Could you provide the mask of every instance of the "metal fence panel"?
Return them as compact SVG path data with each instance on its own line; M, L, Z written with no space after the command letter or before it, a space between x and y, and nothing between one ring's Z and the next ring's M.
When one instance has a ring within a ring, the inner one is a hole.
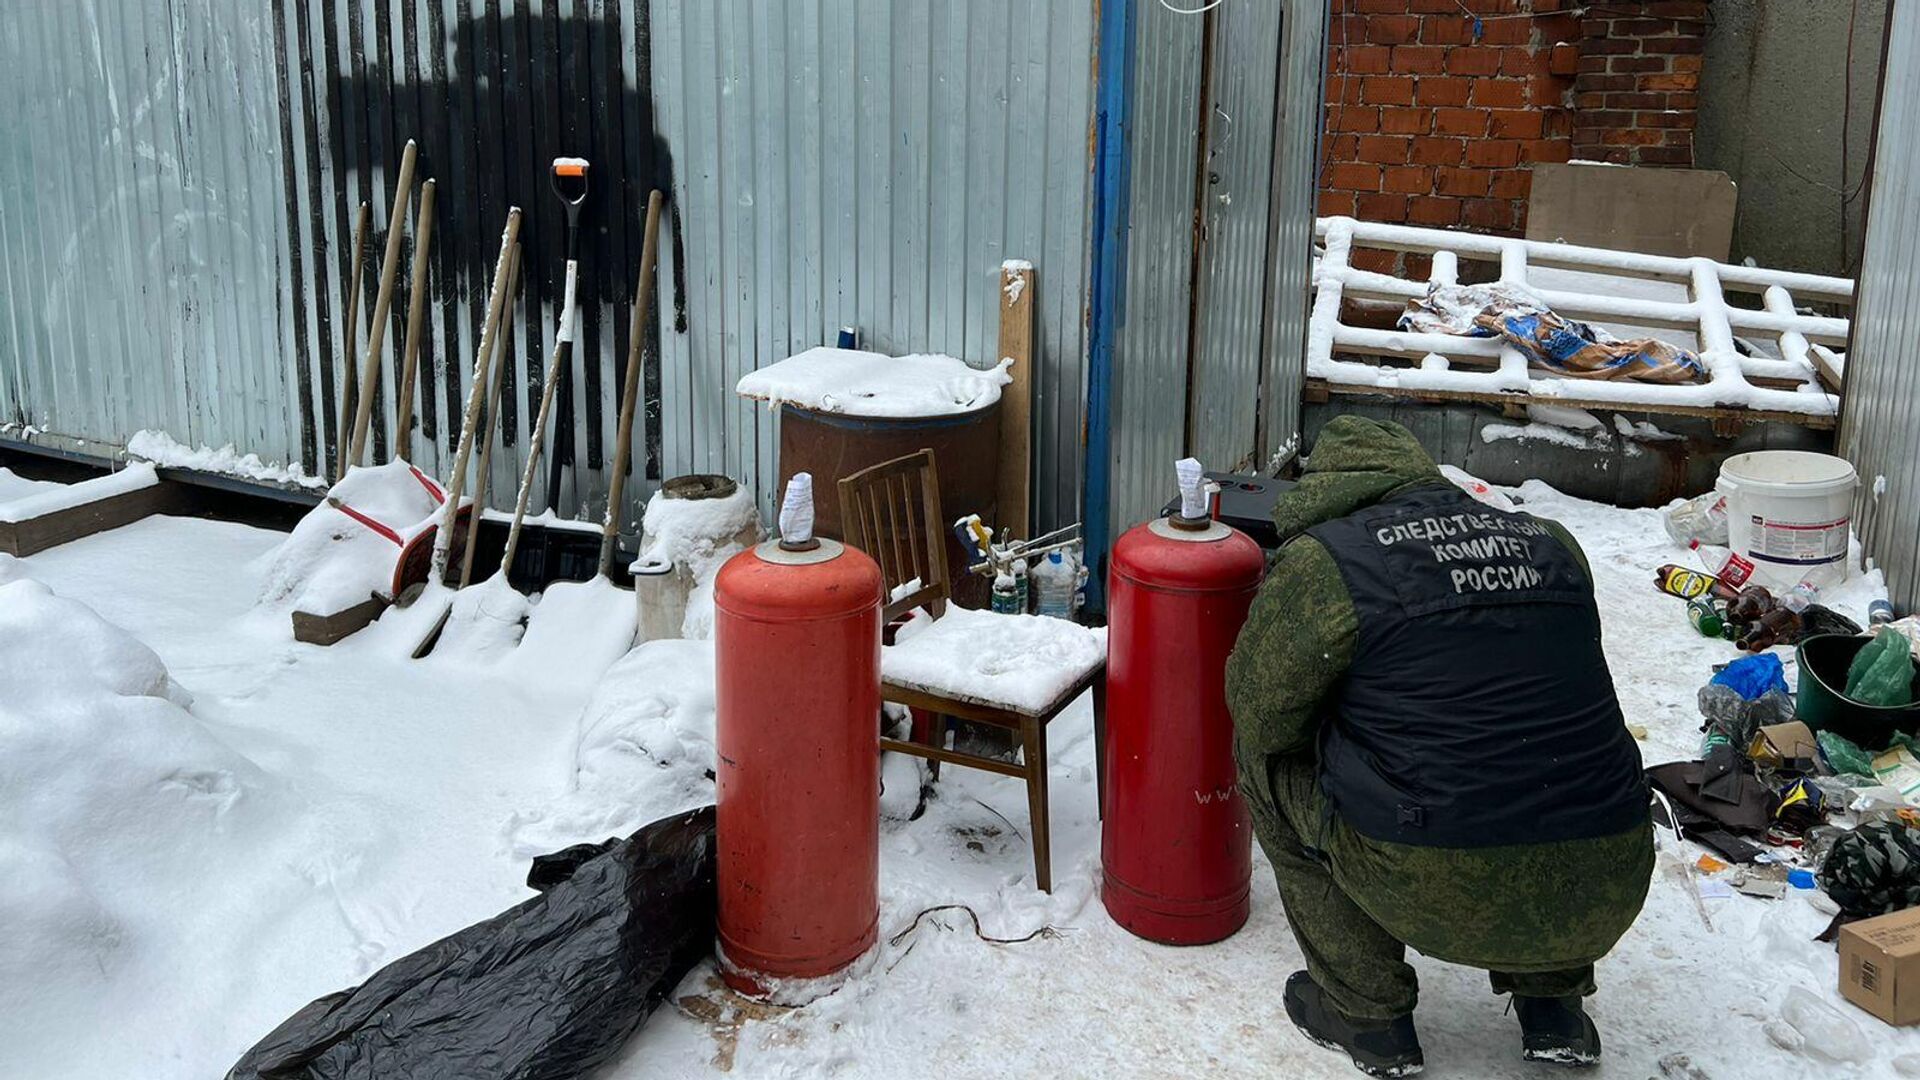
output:
M676 164L675 195L689 263L684 292L670 296L686 324L664 337L662 455L664 472L715 471L753 482L770 501L777 478L773 417L731 392L741 374L832 339L843 324L858 327L864 347L888 353L946 352L983 368L997 361L999 265L1008 258L1026 258L1037 267L1035 415L1036 510L1043 526L1079 516L1084 373L1090 117L1094 15L1091 4L850 0L699 4L653 0L654 97Z
M1920 82L1920 6L1895 3L1887 45L1864 250L1846 370L1839 445L1861 474L1855 523L1869 555L1885 572L1895 603L1905 611L1920 603L1920 515L1913 510L1920 501L1920 364L1914 360L1914 342L1920 339L1920 253L1912 239L1920 230Z
M522 207L523 276L513 322L493 482L495 506L511 502L553 339L562 275L562 212L547 188L547 162L564 153L594 162L581 248L580 336L551 447L568 463L554 498L564 514L599 515L628 343L629 309L647 189L669 186L666 150L654 137L645 0L186 0L167 5L84 3L23 5L0 26L0 84L17 105L0 118L0 240L9 256L0 347L0 420L40 444L108 456L141 428L159 429L186 445L225 445L322 474L334 467L341 413L354 393L343 375L348 348L363 353L373 312L395 170L407 139L418 140L417 182L436 180L437 210L415 400L414 458L444 475L455 443L507 207ZM398 363L406 339L416 200L410 208L384 342L368 460L389 457ZM345 325L352 213L364 199L372 210L355 333ZM640 476L659 477L658 430L642 419L632 467ZM686 266L669 221L662 247L665 269ZM656 373L646 381L648 414L660 412Z
M0 117L0 238L7 259L5 325L0 345L0 435L76 452L106 454L141 428L163 429L184 441L215 445L231 442L266 457L299 460L298 397L280 295L288 262L288 240L279 206L276 57L271 11L239 0L187 0L170 6L86 3L19 5L0 26L0 86L11 106Z
M1115 537L1165 503L1172 490L1171 462L1185 455L1195 226L1195 185L1202 99L1201 82L1206 19L1174 13L1158 3L1136 4L1133 42L1131 178L1123 296L1114 319L1111 532Z
M1325 13L1321 4L1224 4L1202 19L1147 2L1137 7L1134 43L1132 173L1124 292L1115 324L1112 533L1156 511L1170 495L1169 462L1189 452L1213 469L1276 468L1298 440L1305 332Z
M1273 193L1276 74L1280 61L1281 4L1223 4L1214 20L1210 99L1198 210L1203 223L1189 409L1190 451L1210 468L1239 470L1254 463L1262 354L1261 345L1268 293L1269 213Z
M1322 108L1327 6L1317 0L1286 0L1282 17L1272 138L1273 168L1265 326L1262 340L1261 419L1257 451L1262 467L1272 472L1296 453L1300 444L1307 324L1311 303L1311 264Z

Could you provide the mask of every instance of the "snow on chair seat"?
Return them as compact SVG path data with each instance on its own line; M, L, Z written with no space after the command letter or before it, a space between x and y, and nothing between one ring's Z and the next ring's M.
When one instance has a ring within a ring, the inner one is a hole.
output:
M935 777L942 762L1022 779L1027 786L1037 887L1051 893L1047 728L1082 693L1092 689L1097 760L1104 760L1105 635L1062 620L967 610L949 604L945 524L933 451L925 449L842 478L838 484L845 541L875 558L890 599L882 610L885 624L913 615L881 653L882 698L915 711L919 736L913 740L881 738L881 749L928 759ZM945 747L948 718L994 726L1019 736L1019 762Z
M882 650L882 676L888 683L977 705L1036 715L1045 713L1105 662L1105 633L1061 619L1029 615L1011 615L951 606L939 619L918 618L902 627L894 644Z
M1838 411L1837 381L1849 320L1801 313L1797 304L1808 301L1851 306L1852 280L1721 263L1705 258L1680 258L1327 217L1315 223L1322 250L1316 258L1306 369L1310 394L1383 394L1427 399L1625 409L1658 413L1786 421L1808 427L1833 427ZM1457 284L1462 259L1498 263L1500 283L1529 290L1561 316L1691 333L1709 377L1705 382L1662 384L1572 378L1529 366L1523 354L1498 339L1350 326L1341 321L1343 300L1356 299L1403 303L1425 296L1431 287ZM1360 269L1352 264L1355 248L1431 255L1431 273L1426 283ZM1583 272L1559 289L1530 281L1530 271L1540 267ZM1685 301L1634 296L1633 280L1670 283ZM1736 339L1777 342L1779 356L1743 354ZM1759 296L1759 310L1728 304L1729 291Z

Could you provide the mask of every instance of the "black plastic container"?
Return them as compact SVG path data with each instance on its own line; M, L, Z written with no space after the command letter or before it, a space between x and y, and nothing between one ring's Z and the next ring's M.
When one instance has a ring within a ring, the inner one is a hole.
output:
M1856 655L1872 638L1868 635L1817 635L1803 639L1796 648L1799 679L1796 695L1796 715L1814 731L1833 731L1869 751L1878 751L1888 746L1896 732L1912 735L1920 729L1920 671L1915 678L1916 704L1896 707L1871 706L1845 697L1844 690L1849 668Z

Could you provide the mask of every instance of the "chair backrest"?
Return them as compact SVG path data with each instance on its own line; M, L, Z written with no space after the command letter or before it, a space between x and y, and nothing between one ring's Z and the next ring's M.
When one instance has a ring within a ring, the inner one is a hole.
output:
M878 464L841 479L838 484L844 540L873 557L880 567L889 597L901 586L917 579L920 587L885 604L883 615L887 622L916 607L925 606L936 619L944 614L949 592L946 559L946 526L943 519L934 454L929 448Z

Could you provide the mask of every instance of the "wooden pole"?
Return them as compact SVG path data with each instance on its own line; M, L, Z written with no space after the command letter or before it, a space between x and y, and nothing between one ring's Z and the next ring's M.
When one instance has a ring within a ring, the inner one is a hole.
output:
M370 205L364 201L358 206L353 232L349 283L346 300L344 341L344 369L340 392L340 417L334 451L336 480L344 476L348 466L347 453L351 437L355 386L357 382L358 318L358 301L360 296L366 234L370 221Z
M407 207L410 197L417 152L416 143L410 139L405 146L393 197L380 282L363 367L349 459L350 464L357 465L363 460L364 447L380 373L380 357L399 261Z
M560 380L557 362L566 343L558 337L545 369L546 378L536 419L529 441L526 462L516 501L516 506L500 567L501 573L506 573L515 556L545 440L545 435ZM562 319L567 318L569 313L563 310Z
M1032 264L1012 259L1001 266L999 356L1013 361L1008 373L1012 381L1002 389L1000 420L1001 439L997 503L999 523L1008 538L1025 539L1031 534L1031 397L1034 369L1033 313L1035 273Z
M657 188L649 194L639 278L636 286L630 322L630 341L622 393L615 454L609 465L609 495L598 562L598 575L608 577L618 533L624 486L630 455L640 369L643 361L643 341L652 305L652 291L657 255L658 228L663 197Z
M512 249L507 284L507 304L502 317L498 333L501 344L494 354L498 358L492 362L491 384L480 439L480 457L477 471L474 515L471 520L462 558L459 586L464 589L470 582L477 544L481 513L486 509L490 482L492 449L500 399L503 368L511 364L513 355L513 302L517 292L522 247L516 243Z
M412 414L420 341L424 334L425 313L428 287L429 256L434 220L435 180L429 177L422 186L416 226L407 331L403 355L403 369L398 390L394 440L394 456L410 462L412 443Z
M464 414L462 429L447 490L443 521L434 539L429 582L443 582L449 561L452 533L465 492L466 472L481 403L487 395L492 350L505 302L511 255L516 245L522 217L518 207L510 209L497 260L488 305L488 314L476 352L475 365Z

